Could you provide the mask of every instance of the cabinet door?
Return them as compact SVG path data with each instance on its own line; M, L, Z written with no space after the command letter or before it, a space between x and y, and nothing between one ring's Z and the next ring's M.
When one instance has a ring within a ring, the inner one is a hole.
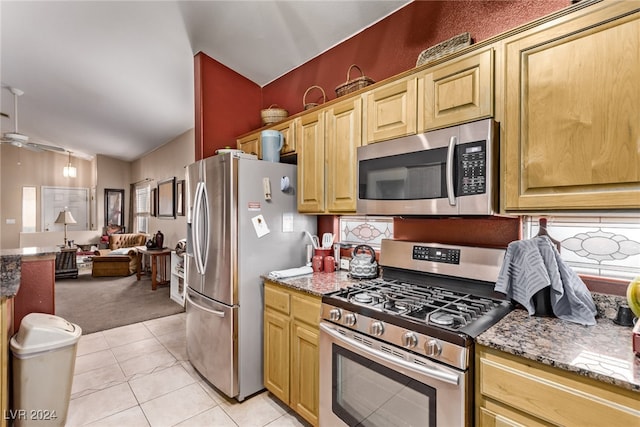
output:
M420 132L493 116L493 84L494 80L493 65L493 48L488 49L429 70L420 81L418 92L419 96L418 107L418 128Z
M299 414L313 425L318 425L319 391L319 330L308 326L300 321L294 320L292 324L291 372L292 378L291 401L290 406Z
M356 211L357 188L357 147L362 146L362 101L359 97L335 105L328 109L326 115L327 128L326 133L326 155L327 159L326 176L326 202L328 211L338 213L352 213Z
M298 211L306 213L320 213L325 211L325 195L324 191L325 179L325 158L324 111L318 111L301 117L298 123L298 134L299 138L298 149Z
M257 155L261 159L260 144L260 133L258 132L253 134L249 135L237 140L237 149L243 150L245 153Z
M299 119L295 119L280 124L269 128L271 129L279 131L283 134L283 146L281 150L281 156L296 154L296 126Z
M370 91L364 95L366 99L365 113L366 121L366 143L372 143L417 133L417 81L415 75L407 78L395 81Z
M278 398L284 402L289 404L289 373L290 369L289 362L290 325L289 318L271 309L265 309L264 318L264 335L263 340L264 344L264 386Z
M640 209L640 66L640 14L637 2L617 2L604 5L592 13L516 37L505 43L506 84L505 89L505 136L503 157L505 210L594 209Z

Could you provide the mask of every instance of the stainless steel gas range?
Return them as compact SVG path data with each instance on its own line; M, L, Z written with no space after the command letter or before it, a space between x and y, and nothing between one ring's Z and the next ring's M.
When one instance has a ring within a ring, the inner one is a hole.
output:
M512 309L510 302L497 298L493 290L504 256L505 250L388 240L384 240L381 247L380 263L383 268L383 278L359 282L346 288L323 296L320 332L320 426L465 426L473 423L473 376L474 338L499 320Z

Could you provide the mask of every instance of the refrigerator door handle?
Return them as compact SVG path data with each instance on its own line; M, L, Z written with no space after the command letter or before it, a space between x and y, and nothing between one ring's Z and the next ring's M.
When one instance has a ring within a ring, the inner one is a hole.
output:
M204 274L204 268L202 260L202 229L201 231L202 223L201 219L202 211L203 183L198 181L195 191L193 215L193 223L192 234L194 245L194 257L196 268L199 274Z
M226 315L223 311L213 310L209 308L203 306L194 302L194 301L190 296L188 291L187 293L185 293L186 298L188 301L188 303L201 310L222 318Z

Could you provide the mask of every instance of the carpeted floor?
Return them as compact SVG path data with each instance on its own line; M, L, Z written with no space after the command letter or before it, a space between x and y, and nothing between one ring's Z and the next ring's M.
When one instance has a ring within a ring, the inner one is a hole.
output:
M169 298L169 285L159 286L156 291L152 291L150 277L144 277L138 282L135 274L127 277L103 277L93 278L89 272L79 275L77 279L57 279L55 285L55 297L56 315L80 326L85 334L91 333L178 313L184 311L183 307Z

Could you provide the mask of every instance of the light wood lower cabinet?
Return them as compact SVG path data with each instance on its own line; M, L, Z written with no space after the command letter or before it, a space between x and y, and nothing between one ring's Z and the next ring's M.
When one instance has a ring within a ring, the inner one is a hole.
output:
M9 362L10 356L9 343L11 328L11 324L13 316L11 309L11 300L1 296L0 301L0 388L0 427L7 427L7 420L6 416L9 410L8 403L9 405Z
M478 345L476 349L476 420L479 427L496 426L547 426L551 425L574 426L623 426L640 425L640 401L638 393L581 376L536 362Z
M266 388L295 411L312 425L318 425L319 391L319 327L321 298L285 287L269 281L265 281L264 345L264 384Z
M593 6L580 16L570 15L511 38L505 41L505 120L502 158L503 162L506 211L530 211L604 209L640 209L640 23L640 2L624 2L605 2Z

